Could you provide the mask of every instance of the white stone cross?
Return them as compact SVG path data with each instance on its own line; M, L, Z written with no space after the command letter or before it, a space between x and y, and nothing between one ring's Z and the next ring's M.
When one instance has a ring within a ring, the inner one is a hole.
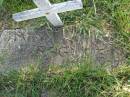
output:
M63 26L63 24L58 14L59 13L63 12L70 11L78 9L82 9L83 7L82 1L80 0L76 0L64 2L63 3L53 4L50 3L49 0L33 0L35 4L36 4L38 8L34 9L21 12L14 14L13 15L13 19L18 22L21 21L27 20L30 19L37 18L42 16L46 16L47 19L55 26Z

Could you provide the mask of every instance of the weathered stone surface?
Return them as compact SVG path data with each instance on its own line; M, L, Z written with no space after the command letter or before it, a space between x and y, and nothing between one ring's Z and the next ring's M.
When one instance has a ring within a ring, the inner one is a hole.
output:
M43 57L43 61L45 59L44 63L48 64L47 61L48 55L45 53L46 52L52 48L53 46L53 40L54 42L51 32L50 34L51 30L47 29L47 28L43 30L42 29L37 31L36 31L16 29L17 30L6 30L2 32L0 39L0 52L2 56L3 52L7 54L8 54L5 59L3 63L4 63L4 65L14 66L16 67L25 64L31 64L35 63L36 59L38 59L38 55L39 57Z
M81 59L86 54L92 57L94 62L97 64L110 64L114 66L115 66L121 63L123 59L123 57L122 53L119 49L114 47L112 41L111 36L109 37L104 34L97 36L98 31L94 28L89 30L89 34L85 33L80 33L75 29L78 29L74 26L70 26L66 28L48 28L42 27L38 29L28 30L17 29L13 30L4 30L1 35L0 38L0 60L1 64L0 67L3 68L5 67L10 68L15 68L19 67L23 65L32 64L40 64L44 67L45 67L49 64L61 64L70 62L74 62Z

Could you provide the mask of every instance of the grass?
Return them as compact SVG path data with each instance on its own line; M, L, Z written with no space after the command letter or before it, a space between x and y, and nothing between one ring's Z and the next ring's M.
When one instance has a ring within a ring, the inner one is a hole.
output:
M41 94L45 89L49 95L49 97L129 97L130 93L123 89L127 86L130 75L130 66L126 66L126 65L112 70L111 72L100 66L95 67L91 64L87 62L83 62L85 63L74 64L66 67L57 65L49 67L48 71L42 71L38 66L34 65L30 65L29 67L23 68L22 67L20 71L12 71L7 74L1 74L0 77L0 97L40 97Z
M102 24L101 26L103 20L106 20L107 23L110 23L112 20L114 23L114 18L118 18L118 16L114 17L116 16L114 14L118 11L114 9L119 5L121 6L122 5L125 3L126 3L130 0L99 0L82 0L84 5L84 8L81 10L77 10L69 12L63 13L60 14L62 20L65 24L66 25L70 24L71 25L72 23L75 24L85 25L85 27L93 26L101 29L102 28ZM36 6L33 2L32 0L11 0L13 1L8 0L4 0L3 2L3 6L1 10L1 21L5 22L6 23L8 19L8 23L7 23L10 28L17 27L25 27L26 24L28 27L35 26L45 26L50 25L46 19L47 18L40 18L26 21L18 23L14 22L12 19L12 14L18 12L23 11L29 9L36 8ZM62 2L67 1L65 0L49 0L53 3ZM115 26L118 28L117 26L122 26L120 22L121 21L117 21L118 19L115 21L119 24ZM120 11L122 11L125 9L120 8ZM122 23L124 21L123 19ZM4 15L4 19L3 17Z
M117 68L110 71L101 66L93 66L93 64L88 62L81 62L68 67L58 66L53 66L48 69L48 71L44 71L36 65L31 65L28 67L22 68L18 71L11 71L5 74L0 74L0 97L39 97L45 88L49 93L50 97L130 97L130 93L127 92L128 88L127 85L130 78L130 66L122 66ZM113 36L113 40L115 44L114 46L117 47L117 46L124 50L129 59L129 50L130 46L129 41L130 32L129 27L130 29L130 22L129 24L130 19L129 17L130 13L129 6L130 5L129 0L92 0L95 2L90 2L90 0L83 0L84 9L60 14L61 17L66 26L72 24L78 26L78 31L82 33L87 33L90 28L94 27L103 32L107 32L108 31L112 32ZM21 11L37 7L32 3L32 0L4 0L3 5L1 1L0 3L2 4L0 18L0 23L1 27L7 24L8 28L16 28L35 27L47 26L50 25L45 18L40 18L17 23L12 20L12 14ZM51 0L53 3L66 1L64 0Z
M129 6L129 0L88 0L82 0L83 2L84 8L80 10L77 10L69 12L61 13L59 14L61 18L65 25L64 26L72 25L79 26L77 30L81 31L79 32L87 33L90 28L94 27L101 31L102 31L102 33L112 32L113 33L117 32L118 34L115 34L117 35L113 37L120 41L121 39L120 43L121 45L122 38L120 39L120 34L122 35L124 39L126 33L129 33L130 23L129 24L130 19L129 17L130 13ZM43 26L47 26L49 27L52 25L45 19L47 18L43 17L26 21L20 22L19 23L15 22L12 18L12 14L15 13L26 10L34 8L36 8L36 6L33 2L32 0L9 0L3 0L3 3L1 8L0 21L0 29L3 29L3 26L8 29L14 28L12 29L21 28L31 28L29 27L35 28ZM65 0L49 0L53 3L62 2L67 1ZM119 34L118 31L119 32L121 33ZM129 36L129 34L126 35Z

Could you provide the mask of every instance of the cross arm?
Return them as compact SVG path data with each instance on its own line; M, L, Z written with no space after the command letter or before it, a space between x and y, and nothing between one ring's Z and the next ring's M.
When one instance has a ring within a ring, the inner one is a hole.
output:
M49 0L33 0L33 1L37 6L38 8L42 9L46 9L51 7L51 4Z
M13 19L19 22L20 21L22 21L35 18L43 16L46 16L45 11L43 14L43 11L42 11L38 8L34 9L21 12L14 14L13 15Z
M51 13L45 17L55 26L63 26L63 24L58 14L56 13L52 13L51 15Z
M70 1L62 3L54 4L53 3L52 7L50 11L52 12L55 11L56 13L60 13L68 11L70 11L78 9L82 9L83 8L83 4L82 4L81 0L76 0L74 1Z

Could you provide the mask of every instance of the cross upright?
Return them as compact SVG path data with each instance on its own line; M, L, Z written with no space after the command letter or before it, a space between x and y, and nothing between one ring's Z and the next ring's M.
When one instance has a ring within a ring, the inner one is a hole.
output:
M45 16L46 16L47 20L48 20L55 26L63 26L63 24L58 14L58 13L67 12L65 11L70 11L78 9L82 9L83 7L82 1L81 0L77 0L69 1L61 3L55 4L51 4L49 0L33 0L33 2L37 5L35 6L39 7L34 9L28 10L14 14L13 15L13 19L18 22L26 20L40 17Z

